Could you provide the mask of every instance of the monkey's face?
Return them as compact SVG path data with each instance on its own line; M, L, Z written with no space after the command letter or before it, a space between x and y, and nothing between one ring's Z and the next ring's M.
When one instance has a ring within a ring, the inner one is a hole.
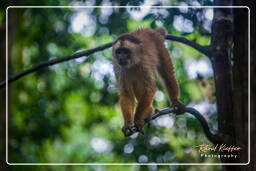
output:
M124 45L122 46L120 46L120 43L116 43L113 47L113 53L114 59L119 66L126 68L130 68L139 63L141 59L142 51L142 46L141 48L139 44L134 44L130 42L128 43L124 43Z
M131 50L127 48L122 47L118 48L115 52L115 54L118 64L121 66L125 66L132 63L131 58Z

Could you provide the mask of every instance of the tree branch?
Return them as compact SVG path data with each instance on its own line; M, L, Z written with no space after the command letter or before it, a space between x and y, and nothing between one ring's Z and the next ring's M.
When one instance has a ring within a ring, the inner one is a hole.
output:
M60 58L56 58L48 61L43 62L29 69L23 71L12 77L11 77L8 79L8 83L11 83L17 80L26 75L39 70L48 66L49 66L63 62L74 59L79 58L84 56L88 56L96 52L101 51L108 48L112 46L112 42L111 42L92 49L87 50L77 53L76 53L73 55ZM209 57L210 57L210 51L209 51L207 46L202 46L198 44L183 37L181 37L170 35L166 35L166 39L169 40L180 42L190 46ZM0 88L2 88L6 85L6 81L2 81L0 84Z
M78 58L85 56L88 56L96 52L101 51L112 46L112 43L108 43L106 44L105 44L95 48L83 51L76 53L73 55L60 58L56 58L45 62L43 62L29 69L23 71L12 77L8 79L8 83L10 83L26 75L36 71L43 68L66 61ZM0 83L0 88L4 87L6 85L6 81L4 81Z
M172 35L166 35L165 39L175 41L180 42L187 45L192 47L205 55L209 57L211 57L211 54L209 50L208 51L208 46L202 46L198 44L183 37L180 37Z
M169 107L160 110L156 109L152 116L149 120L146 120L146 123L149 123L150 121L155 119L163 115L170 114L170 113L174 113L178 115L183 114L184 114L183 112L185 112L186 112L193 115L194 117L198 119L203 129L204 133L210 142L211 141L214 145L223 143L219 135L216 135L212 133L211 132L207 123L207 122L200 112L195 109L191 107L186 107L184 111L182 112L180 112L179 110L174 108ZM137 132L136 128L135 131Z

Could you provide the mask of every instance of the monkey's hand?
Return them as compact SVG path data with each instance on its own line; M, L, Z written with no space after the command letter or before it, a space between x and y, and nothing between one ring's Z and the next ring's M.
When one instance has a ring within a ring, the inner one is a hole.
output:
M130 136L136 132L137 132L137 129L135 125L127 125L129 126L124 126L122 129L122 131L126 137Z
M176 110L176 114L181 114L185 112L186 105L181 102L181 101L177 99L178 100L172 100L172 104L173 106Z

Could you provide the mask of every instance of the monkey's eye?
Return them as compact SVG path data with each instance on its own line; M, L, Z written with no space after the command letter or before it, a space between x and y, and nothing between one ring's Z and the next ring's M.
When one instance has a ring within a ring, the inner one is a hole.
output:
M129 55L130 51L129 49L125 48L120 48L116 50L116 54L119 55Z
M119 55L123 53L119 50L117 50L116 53L117 54Z

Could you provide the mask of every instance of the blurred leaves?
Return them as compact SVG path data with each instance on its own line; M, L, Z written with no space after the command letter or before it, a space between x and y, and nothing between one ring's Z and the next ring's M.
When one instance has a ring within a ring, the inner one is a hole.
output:
M121 129L123 121L121 112L118 105L118 101L111 61L111 48L90 56L63 63L46 68L25 77L10 86L9 115L9 162L14 163L36 162L89 163L99 162L106 163L115 163L158 162L163 163L206 162L220 162L214 159L202 159L193 147L199 144L208 143L197 120L188 116L169 116L166 122L167 126L154 120L151 128L146 128L146 135L135 135L130 138L125 138L122 134ZM105 9L89 8L76 9L66 8L39 8L33 9L25 8L15 9L10 9L9 13L15 13L20 14L14 29L10 34L16 35L10 43L10 74L16 73L44 61L72 54L78 51L91 48L114 40L119 34L143 27L149 27L154 28L165 27L170 34L181 35L202 45L208 45L210 40L209 31L203 29L203 22L208 20L204 17L198 18L204 15L203 9L197 8L191 8L184 10L169 8L159 8L150 9L138 18L137 14L146 10L133 10L122 8ZM185 61L208 60L205 56L188 46L175 42L168 41L166 44L172 56L178 81L180 82L181 98L186 104L196 104L200 107L200 103L205 101L202 91L198 85L198 80L190 77L188 67L191 63ZM169 102L163 86L158 82L159 91L154 102L155 107L166 107ZM181 16L191 23L192 31L184 32L176 29L180 26L174 26L175 16ZM100 1L72 1L71 4L86 5L100 5ZM69 1L64 0L54 1L48 0L53 5L69 5ZM110 170L130 170L135 167L119 166ZM80 13L91 20L89 24L87 20L75 19ZM101 3L113 5L120 5L119 1L105 1ZM170 3L166 1L163 5L177 5L179 1L174 1ZM149 166L145 169L152 170L167 168ZM134 1L131 5L143 4L147 1ZM182 170L182 167L170 166L169 169ZM212 1L204 1L200 5L209 5ZM183 1L189 5L198 1ZM81 29L75 29L82 21ZM150 5L161 4L159 0ZM0 12L0 22L4 16ZM216 125L215 119L210 125ZM123 6L129 1L122 1ZM97 170L97 165L90 170ZM211 81L213 77L206 78ZM104 169L110 169L105 165Z

